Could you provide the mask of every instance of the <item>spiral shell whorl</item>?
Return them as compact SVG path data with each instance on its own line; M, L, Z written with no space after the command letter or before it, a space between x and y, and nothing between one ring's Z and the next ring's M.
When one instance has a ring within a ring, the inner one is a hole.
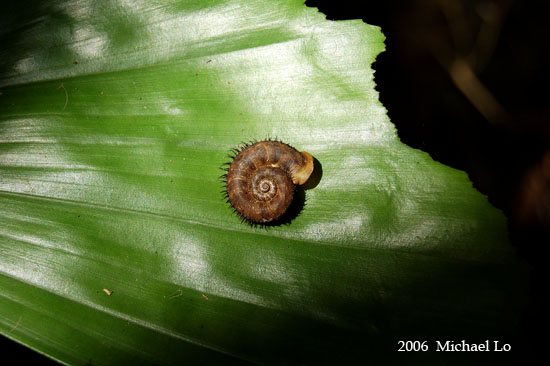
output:
M310 154L299 152L287 144L277 141L267 140L244 146L233 159L225 175L226 187L225 191L228 201L241 218L253 224L264 224L280 218L288 208L292 202L295 184L301 184L305 182L313 170L313 162Z
M252 195L256 200L261 201L269 201L274 198L278 191L278 185L281 184L280 179L277 179L277 172L273 172L271 168L264 168L257 169L255 174L251 178L250 184L250 188Z

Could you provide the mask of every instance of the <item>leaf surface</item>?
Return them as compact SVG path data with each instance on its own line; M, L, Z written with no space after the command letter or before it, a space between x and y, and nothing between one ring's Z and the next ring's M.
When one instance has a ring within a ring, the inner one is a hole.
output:
M358 21L331 22L301 1L58 1L15 4L1 16L0 88L0 333L67 364L235 363L310 363L321 360L355 360L395 351L398 340L446 337L493 337L511 334L523 294L523 272L507 239L505 218L472 187L465 173L436 163L425 153L402 144L378 99L371 65L384 47L381 30ZM287 224L257 229L241 223L223 200L218 176L229 150L243 141L276 137L317 158L315 179L302 194L303 208ZM427 359L438 360L439 354L431 353Z

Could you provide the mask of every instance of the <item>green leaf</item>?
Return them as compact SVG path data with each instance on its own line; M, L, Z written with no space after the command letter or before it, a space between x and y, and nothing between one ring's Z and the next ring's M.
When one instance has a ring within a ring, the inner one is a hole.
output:
M0 331L6 336L67 364L223 363L249 361L263 363L308 363L395 357L399 340L481 340L512 335L523 296L524 272L506 238L505 218L472 187L465 173L437 164L425 153L402 144L378 99L371 64L384 48L381 30L358 21L331 22L299 0L172 1L70 1L26 2L1 11L0 128ZM240 223L222 198L218 176L229 149L246 140L276 137L317 158L316 179L305 192L306 205L293 220L283 225L258 229ZM438 361L442 353L430 352L421 357Z

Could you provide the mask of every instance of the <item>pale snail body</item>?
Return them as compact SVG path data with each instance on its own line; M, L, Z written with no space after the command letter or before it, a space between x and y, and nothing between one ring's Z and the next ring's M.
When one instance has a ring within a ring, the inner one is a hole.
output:
M253 224L265 224L278 219L284 214L292 202L295 186L303 184L307 181L311 174L314 166L312 156L306 152L300 152L287 144L277 141L268 140L249 144L245 144L241 150L235 150L237 154L227 169L227 174L223 176L225 180L225 193L228 201L241 218Z

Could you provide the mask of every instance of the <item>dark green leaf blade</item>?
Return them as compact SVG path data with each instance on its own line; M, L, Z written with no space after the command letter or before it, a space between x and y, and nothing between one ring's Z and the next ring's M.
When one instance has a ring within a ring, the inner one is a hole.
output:
M522 272L506 239L505 219L471 185L465 174L433 162L428 155L401 144L377 97L371 64L384 47L380 30L357 21L331 22L299 1L100 2L58 1L18 10L17 22L4 27L0 86L0 265L1 283L0 328L3 334L69 364L173 363L218 363L242 360L277 363L369 357L381 350L395 351L397 340L406 336L436 338L441 336L486 337L505 335L513 328L521 298ZM290 224L266 229L243 226L222 199L218 170L229 150L243 140L277 137L313 154L322 166L322 176L316 188L307 190L305 208Z

